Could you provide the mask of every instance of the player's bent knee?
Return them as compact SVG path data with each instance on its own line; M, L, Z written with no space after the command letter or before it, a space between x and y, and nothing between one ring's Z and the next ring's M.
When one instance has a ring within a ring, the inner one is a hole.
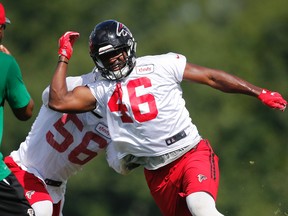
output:
M50 201L46 200L44 201L40 201L33 204L32 207L34 209L35 213L36 216L52 216L53 210L53 203Z
M197 193L193 193L186 197L187 207L188 205L189 210L193 216L208 216L206 215L213 216L223 216L216 208L215 202L212 196L209 194L205 192L195 192Z

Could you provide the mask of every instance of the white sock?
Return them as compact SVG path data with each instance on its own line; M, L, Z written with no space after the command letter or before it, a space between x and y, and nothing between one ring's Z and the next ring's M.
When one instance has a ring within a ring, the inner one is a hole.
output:
M51 201L46 200L44 201L40 201L33 204L32 207L34 209L35 213L36 216L52 216L53 210L53 205Z
M186 201L189 209L193 216L224 216L223 214L219 213L217 209L216 210L216 205L214 200L212 196L209 194L205 192L196 192L191 194L186 197Z

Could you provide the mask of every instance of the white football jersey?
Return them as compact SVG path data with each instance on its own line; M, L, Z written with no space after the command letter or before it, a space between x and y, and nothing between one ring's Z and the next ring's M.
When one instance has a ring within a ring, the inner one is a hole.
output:
M103 115L107 115L107 120L111 138L118 152L119 159L124 157L129 154L138 157L149 157L160 156L188 146L194 146L199 142L201 138L196 127L193 123L185 106L185 102L182 96L182 90L180 85L186 64L186 58L182 55L174 53L167 54L141 57L136 59L136 65L132 72L125 78L119 81L109 81L102 78L88 85L97 101L97 105L102 109Z
M106 149L110 141L110 137L108 129L106 125L106 120L97 114L90 112L79 114L65 114L53 111L43 104L39 113L30 131L24 142L22 142L18 150L10 153L14 160L21 168L35 175L44 181L47 179L63 182L60 187L47 187L50 194L54 202L57 202L64 197L67 179L81 169L82 166ZM84 85L95 80L95 73L90 73L79 77L71 77L67 78L67 83L70 89L80 85ZM49 89L46 89L43 93L43 103L47 104Z

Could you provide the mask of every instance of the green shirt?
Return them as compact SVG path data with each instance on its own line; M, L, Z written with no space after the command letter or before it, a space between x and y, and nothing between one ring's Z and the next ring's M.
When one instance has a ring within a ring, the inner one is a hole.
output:
M3 120L4 102L7 101L11 108L21 108L27 106L30 100L30 96L27 90L23 81L21 72L19 66L13 56L0 52L0 147L2 142L3 130ZM6 177L10 174L10 171L5 164L3 160L3 156L0 151L0 180Z

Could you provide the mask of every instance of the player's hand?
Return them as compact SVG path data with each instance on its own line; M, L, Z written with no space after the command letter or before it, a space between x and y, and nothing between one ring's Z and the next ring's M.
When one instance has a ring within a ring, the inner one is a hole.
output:
M268 90L265 89L264 88L258 97L259 101L260 100L266 105L272 108L282 110L280 111L284 111L286 107L287 103L287 101L277 92L272 92Z
M0 47L0 51L9 55L11 55L10 51L3 45L1 43Z
M73 51L73 45L74 43L80 35L78 32L69 31L64 34L64 35L60 37L58 47L59 45L59 49L58 52L59 56L64 56L69 60L71 58Z

